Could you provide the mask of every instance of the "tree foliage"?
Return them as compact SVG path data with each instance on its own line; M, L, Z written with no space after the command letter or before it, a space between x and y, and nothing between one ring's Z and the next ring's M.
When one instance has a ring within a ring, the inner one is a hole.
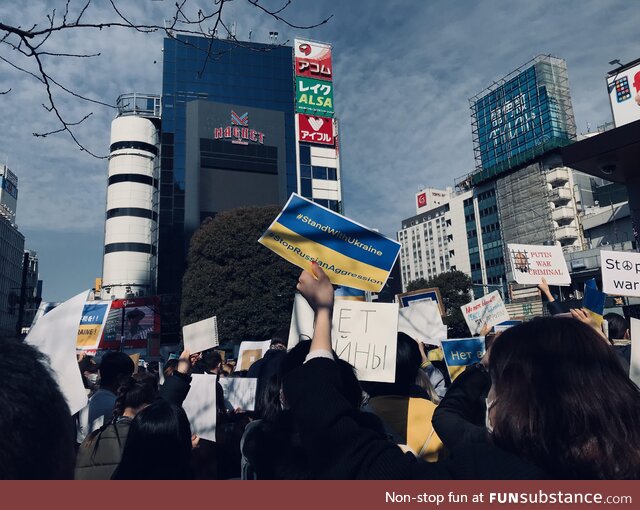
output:
M465 304L469 303L471 300L470 292L472 283L470 278L466 273L456 270L442 273L428 279L420 278L409 283L407 290L410 291L436 287L440 290L441 295L446 314L444 321L448 328L449 337L454 338L468 336L470 333L465 321L460 307Z
M220 213L213 219L206 220L192 237L188 259L188 267L183 280L182 309L181 314L183 326L216 315L220 342L269 339L273 334L289 327L296 284L300 269L284 260L257 242L260 237L280 211L280 206L242 208Z

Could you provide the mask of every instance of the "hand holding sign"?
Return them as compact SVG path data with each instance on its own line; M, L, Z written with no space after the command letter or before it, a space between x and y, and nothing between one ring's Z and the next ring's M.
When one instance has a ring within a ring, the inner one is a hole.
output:
M334 292L333 287L326 274L315 262L312 261L310 271L305 270L301 273L296 288L305 298L314 311L316 312L320 309L324 308L332 310L334 302Z

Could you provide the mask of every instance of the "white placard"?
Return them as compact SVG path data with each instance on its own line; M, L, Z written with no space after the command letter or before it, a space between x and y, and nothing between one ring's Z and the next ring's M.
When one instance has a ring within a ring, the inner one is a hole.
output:
M438 304L434 301L421 301L417 302L412 302L410 306L399 309L398 326L398 332L404 332L415 340L431 345L441 346L441 341L447 338L447 327L443 323Z
M508 244L507 246L514 278L517 283L522 284L531 284L538 285L544 277L549 285L567 286L571 284L571 280L568 269L562 250L561 246L526 245L520 244Z
M267 350L269 350L271 344L271 340L267 340L263 341L245 341L241 343L239 350L235 371L248 370L254 362L262 358Z
M510 316L498 291L497 290L488 294L461 307L463 315L472 335L480 334L482 330L485 326L491 327L506 321L510 320Z
M631 349L630 372L630 378L635 384L640 386L640 320L633 318L630 319Z
M61 304L39 319L24 340L39 350L49 358L51 370L64 396L72 414L76 413L86 406L88 401L76 357L76 344L80 322L89 291L85 291Z
M207 374L193 374L190 389L182 405L189 419L192 434L196 434L201 438L212 441L216 441L216 421L217 417L216 398L216 376Z
M397 345L398 317L398 303L371 303L355 301L335 301L332 324L332 347L338 356L356 368L358 379L362 381L394 382ZM314 329L314 312L302 296L296 297L290 330L288 349L294 348L301 334L312 338Z
M204 351L219 346L217 326L217 320L215 316L186 326L182 328L184 347L187 350L192 354Z
M219 381L223 389L225 397L225 407L229 410L235 410L240 409L243 411L255 411L255 404L257 385L257 378L227 377L221 377Z
M633 252L618 252L601 250L600 254L601 258L601 265L603 288L603 292L610 295L623 296L640 297L640 254Z

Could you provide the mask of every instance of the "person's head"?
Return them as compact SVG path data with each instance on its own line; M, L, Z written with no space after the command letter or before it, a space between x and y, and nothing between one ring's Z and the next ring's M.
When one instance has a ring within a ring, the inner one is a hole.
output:
M170 359L164 364L163 369L163 373L164 377L168 377L172 375L173 375L173 373L177 368L178 364L178 360L176 359Z
M125 415L129 417L133 417L145 407L154 402L158 393L158 381L154 374L147 373L138 373L131 377L121 385L118 391L116 401L114 408L114 416L120 416Z
M615 313L609 313L603 316L606 321L607 319L608 327L608 337L610 341L617 339L625 339L629 338L629 333L627 321L622 315Z
M189 422L185 411L180 407L162 400L158 400L145 408L137 414L130 427L120 463L113 474L112 479L148 479L153 480L186 479L194 478L191 467L191 432Z
M141 310L137 308L134 308L126 313L126 318L128 322L131 326L137 326L141 320L145 317L145 313Z
M107 352L102 358L99 369L100 375L100 387L110 389L115 392L122 383L133 374L135 367L134 363L129 356L122 352Z
M219 373L221 369L222 361L222 357L220 353L214 350L204 353L202 361L204 365L206 372L211 373Z
M23 342L8 339L0 342L0 372L2 379L0 386L0 450L2 458L0 465L0 479L73 479L75 459L75 431L68 406L55 380L46 365L46 359L38 350Z
M82 375L83 381L85 388L94 389L98 383L99 377L98 366L95 360L92 356L84 356L78 363L79 368Z
M498 446L529 459L555 477L572 478L637 478L640 473L640 390L627 376L614 351L593 328L575 319L561 318L540 318L510 328L497 337L489 353L489 368L492 384L488 400L490 404L489 417L493 431L491 436Z

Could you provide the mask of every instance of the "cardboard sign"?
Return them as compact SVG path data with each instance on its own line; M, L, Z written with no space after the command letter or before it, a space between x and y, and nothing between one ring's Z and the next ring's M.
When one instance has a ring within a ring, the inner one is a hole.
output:
M438 305L441 315L444 316L445 312L441 296L438 288L430 288L398 294L396 295L396 299L400 305L401 308L408 307L424 301L433 301Z
M544 276L549 285L567 286L571 284L571 281L567 265L560 246L546 246L515 244L508 244L507 246L514 278L517 283L522 284L539 284Z
M438 305L433 301L421 301L404 308L399 308L398 327L398 332L404 332L412 338L417 341L432 345L441 345L441 341L447 338L447 327L443 323Z
M444 358L452 381L461 373L464 371L465 367L481 361L485 351L485 337L474 337L472 338L445 340L442 341L442 347L444 354Z
M472 335L480 334L485 326L490 327L511 319L498 291L496 290L484 296L465 305L461 306L462 313Z
M219 378L219 382L223 388L225 400L225 408L231 411L239 409L243 411L255 411L255 404L257 385L257 378L227 377Z
M185 350L189 350L192 354L204 351L215 347L219 345L217 326L217 320L215 316L186 326L182 328L184 346Z
M397 347L398 315L398 306L394 303L370 303L354 301L336 301L334 307L331 336L333 349L340 358L348 362L356 368L358 380L363 381L394 382ZM296 296L289 337L288 349L294 348L301 337L312 338L314 329L314 312L302 296Z
M270 348L271 340L267 340L265 341L246 341L241 343L238 355L238 360L234 371L239 371L248 370L253 363L263 357L265 352Z
M104 302L87 302L84 306L77 334L76 348L84 350L96 350L102 337L103 329L107 319L109 310L111 306L111 300Z
M630 378L636 385L640 385L640 320L633 318L630 319L631 347Z
M265 246L290 262L304 269L309 269L312 261L318 262L333 284L378 292L382 289L398 256L401 245L397 242L387 238L376 232L294 193L290 198L282 211L258 241Z
M25 339L25 341L39 350L48 357L53 375L65 398L72 414L76 413L86 406L88 400L76 358L76 345L79 325L89 291L85 291L72 298L56 307L45 315L40 317Z
M182 405L186 413L191 426L191 432L206 440L216 441L216 422L217 418L216 395L216 376L208 374L192 374L191 387Z
M603 293L623 296L640 297L640 254L633 252L618 252L601 250L600 254L601 258L601 265L603 288Z

